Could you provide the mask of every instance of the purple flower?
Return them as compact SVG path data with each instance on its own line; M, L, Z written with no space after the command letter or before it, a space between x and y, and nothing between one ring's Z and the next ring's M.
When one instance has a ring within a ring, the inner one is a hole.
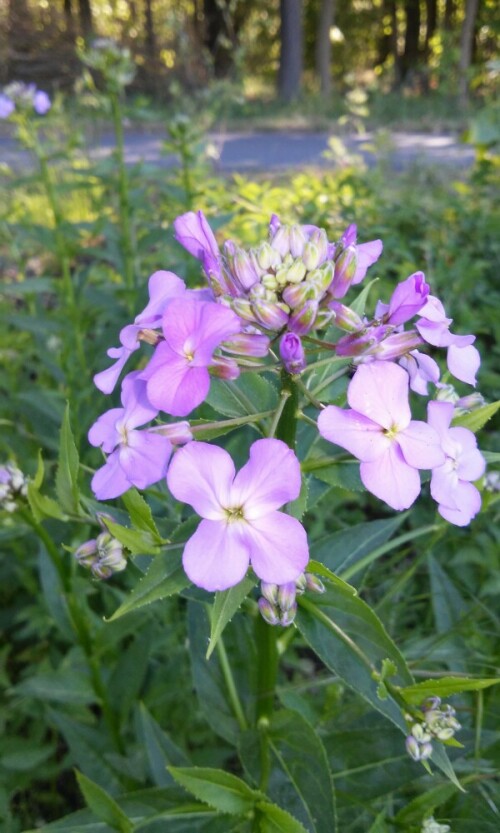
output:
M399 283L394 291L389 303L387 313L387 317L384 322L396 326L403 324L409 320L423 308L425 304L430 291L430 286L426 283L424 274L421 272L417 272L408 277L405 281Z
M346 449L361 461L360 472L362 481L367 489L396 510L406 509L414 502L420 491L420 479L417 469L431 469L444 463L444 455L440 448L438 434L426 422L412 421L408 398L409 381L407 373L396 364L376 361L358 368L349 386L348 399L351 410L344 410L335 406L328 406L319 416L318 425L321 435L330 441Z
M33 100L33 106L36 113L40 115L45 115L51 108L51 102L50 98L46 92L41 90L37 90L34 95Z
M15 109L15 105L11 98L4 94L5 93L0 93L0 119L7 119L13 113Z
M206 443L192 442L176 453L169 468L167 482L171 493L179 500L191 505L203 519L183 551L183 566L190 580L196 585L209 591L224 590L237 584L244 578L250 564L259 578L272 584L284 584L299 577L308 562L308 545L305 531L298 520L277 510L284 504L298 497L301 486L300 465L294 453L281 440L261 439L252 444L248 463L236 474L231 456L223 449Z
M188 212L176 218L174 222L175 237L178 241L189 253L202 262L205 271L209 277L214 276L220 280L222 279L220 263L220 251L214 235L202 211Z
M184 282L172 272L160 270L154 273L150 278L148 283L149 301L146 307L135 319L134 324L130 324L122 329L119 336L121 347L108 349L107 355L115 360L114 364L94 376L94 383L101 392L108 394L112 392L124 367L132 353L138 349L140 345L138 338L140 331L146 327L156 327L160 325L163 313L171 300L184 294L186 290Z
M165 476L172 447L169 438L151 430L138 431L137 429L157 416L158 410L149 403L146 396L145 383L138 378L139 373L130 373L123 381L121 399L123 407L111 409L98 418L90 430L88 436L89 442L109 454L105 464L95 472L91 486L98 500L114 498L124 493L132 486L142 489L160 480Z
M226 307L212 302L198 301L191 297L171 300L162 318L164 338L158 345L149 363L140 376L147 381L147 395L153 406L175 416L186 416L206 398L210 385L210 377L208 369L212 363L214 352L221 343L240 331L242 325L235 313Z
M306 366L306 361L304 349L301 340L298 335L288 332L281 339L279 347L280 353L285 369L290 373L297 374L303 371Z
M352 281L353 286L360 283L364 278L369 267L379 259L383 249L383 242L379 239L371 241L361 244L357 244L357 225L351 224L344 233L341 238L341 244L344 249L350 246L355 246L357 255L357 266Z
M475 339L475 335L455 335L448 330L452 323L452 319L447 318L443 305L436 297L428 295L426 304L420 311L421 318L416 322L417 330L425 341L434 346L448 348L447 361L449 371L458 379L472 385L476 385L476 374L480 364L480 355L476 348L472 346Z
M436 361L431 357L417 350L413 350L406 355L400 358L399 363L408 373L410 381L410 388L415 392L424 395L428 395L428 384L431 383L435 385L439 382L440 374L440 370Z
M438 504L438 510L442 517L457 526L466 526L479 511L481 506L481 495L472 482L477 480L484 474L485 460L477 448L476 438L470 430L459 426L450 427L454 412L454 405L448 402L434 401L428 404L428 422L438 434L446 459L442 465L433 469L431 480L431 495Z

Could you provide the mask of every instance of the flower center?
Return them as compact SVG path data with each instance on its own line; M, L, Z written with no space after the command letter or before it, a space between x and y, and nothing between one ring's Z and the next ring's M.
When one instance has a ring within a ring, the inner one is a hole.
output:
M394 440L399 432L399 428L398 428L397 424L393 424L389 429L385 429L383 432L385 436L387 436L389 440Z
M244 520L244 516L243 507L232 507L228 508L223 508L226 516L226 521L228 524L243 520Z
M123 422L121 425L117 426L117 430L120 437L120 444L124 445L128 445L128 433L126 425Z

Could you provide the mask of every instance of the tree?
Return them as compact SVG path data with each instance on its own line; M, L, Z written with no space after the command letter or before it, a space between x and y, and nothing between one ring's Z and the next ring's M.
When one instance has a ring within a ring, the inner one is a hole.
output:
M302 13L302 0L280 0L281 29L280 34L280 62L278 78L278 89L280 98L287 103L298 97L300 91L303 61L303 36Z
M330 30L333 24L335 8L334 0L322 0L318 21L315 56L316 70L320 83L320 89L322 94L327 95L331 92L332 83L331 72L331 51Z
M401 76L403 82L407 80L409 73L417 66L420 54L419 49L420 23L420 0L405 0L405 12L406 24L404 46L404 51L401 60Z
M81 32L84 38L87 39L92 36L94 29L92 9L90 0L78 0L79 19Z
M465 7L465 15L462 26L460 44L459 75L459 99L463 107L467 106L468 100L468 73L471 63L474 32L476 18L479 4L479 0L466 0Z

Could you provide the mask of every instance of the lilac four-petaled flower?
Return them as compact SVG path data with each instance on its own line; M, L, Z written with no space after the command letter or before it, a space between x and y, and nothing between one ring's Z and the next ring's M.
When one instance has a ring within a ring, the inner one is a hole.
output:
M136 430L158 416L158 409L149 404L146 394L146 383L138 378L139 372L134 372L125 377L122 384L122 408L114 408L102 414L90 429L88 436L89 442L109 455L105 463L94 475L91 486L96 497L100 500L115 499L133 486L144 489L165 477L172 446L168 438L152 430Z
M444 463L440 466L433 469L430 487L432 496L438 504L438 512L449 522L459 526L466 526L479 511L481 506L481 495L472 482L482 477L485 469L485 461L477 447L476 438L470 430L460 426L450 427L454 412L454 405L448 402L434 401L428 404L428 422L439 435L442 448L446 456Z
M202 442L192 442L176 453L169 467L167 481L170 491L177 499L190 505L203 519L185 547L183 555L183 566L190 580L196 585L209 591L224 590L237 584L243 579L250 564L260 580L280 585L293 581L303 572L308 560L307 534L298 520L278 510L286 503L297 498L301 487L300 465L294 453L281 440L261 438L251 445L249 460L236 475L231 456L222 448Z
M405 509L412 505L420 492L421 484L418 469L431 469L444 463L445 459L437 432L425 422L412 420L408 398L409 381L407 373L396 364L376 361L359 367L349 386L347 399L351 409L347 410L334 406L329 406L319 415L318 426L322 436L350 452L361 461L360 472L362 482L369 491L397 510Z

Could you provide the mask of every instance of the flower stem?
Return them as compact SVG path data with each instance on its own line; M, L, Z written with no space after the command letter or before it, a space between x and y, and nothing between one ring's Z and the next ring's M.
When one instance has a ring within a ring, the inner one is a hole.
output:
M241 731L248 730L248 725L237 690L225 647L221 636L217 643L217 651L221 669L225 682L232 708Z
M129 291L129 304L133 303L132 293L136 287L135 262L134 250L132 237L131 206L128 179L125 162L123 124L119 92L113 91L110 96L111 101L113 124L116 143L115 151L118 168L119 220L123 253L123 258L125 285Z

